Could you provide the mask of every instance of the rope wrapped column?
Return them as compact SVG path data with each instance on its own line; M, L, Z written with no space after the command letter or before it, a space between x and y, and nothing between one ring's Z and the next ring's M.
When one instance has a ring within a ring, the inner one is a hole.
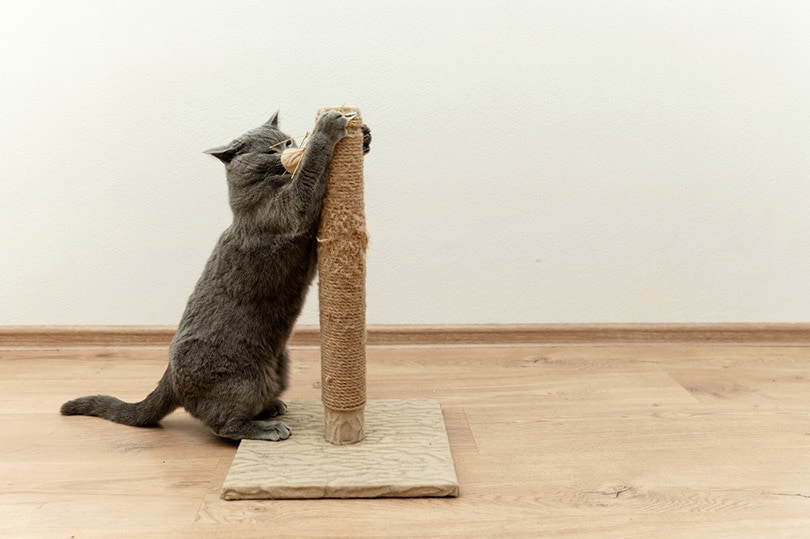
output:
M347 114L356 113L347 126L348 134L337 144L329 167L326 196L324 200L318 237L318 260L321 349L321 383L325 422L325 439L332 444L353 444L364 439L364 409L366 401L366 361L365 286L367 235L365 223L363 177L363 144L362 121L359 109L343 107L339 111ZM325 108L318 111L319 115L331 109Z

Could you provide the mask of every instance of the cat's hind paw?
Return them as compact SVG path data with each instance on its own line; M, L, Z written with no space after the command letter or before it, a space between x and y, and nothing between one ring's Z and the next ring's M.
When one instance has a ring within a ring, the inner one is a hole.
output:
M286 413L287 409L287 405L279 399L277 399L271 403L264 408L254 419L269 419L277 417L282 415Z
M261 423L264 427L259 435L257 439L273 441L279 441L284 440L290 437L292 430L287 424L281 421L264 421L256 423Z
M213 429L218 436L234 440L251 439L258 440L279 441L287 439L291 434L292 430L286 423L276 420L269 421L259 420L231 420L222 427Z

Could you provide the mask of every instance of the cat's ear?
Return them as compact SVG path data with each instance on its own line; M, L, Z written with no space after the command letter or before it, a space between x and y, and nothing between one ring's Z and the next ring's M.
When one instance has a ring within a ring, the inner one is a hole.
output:
M242 145L242 141L236 140L227 145L214 148L205 151L204 153L212 155L227 165L237 154Z
M277 110L274 114L264 125L267 126L274 128L278 128L278 123L279 111Z

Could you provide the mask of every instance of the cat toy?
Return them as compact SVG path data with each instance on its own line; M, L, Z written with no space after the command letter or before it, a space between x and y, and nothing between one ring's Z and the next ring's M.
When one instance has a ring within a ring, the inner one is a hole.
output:
M309 133L306 133L300 146L293 148L288 148L283 151L281 155L281 162L287 172L294 176L298 170L306 150L306 145L308 141Z

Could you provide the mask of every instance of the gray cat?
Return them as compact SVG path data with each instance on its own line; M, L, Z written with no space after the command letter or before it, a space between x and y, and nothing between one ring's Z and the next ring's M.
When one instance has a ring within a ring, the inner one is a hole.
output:
M133 426L152 426L180 406L211 428L218 436L235 440L245 439L282 440L290 437L290 428L282 421L271 419L285 413L286 405L278 398L288 385L288 358L287 343L316 270L316 237L325 189L326 172L336 144L345 135L348 117L332 110L318 118L299 169L293 177L285 171L280 160L281 151L296 144L278 129L278 113L262 126L239 137L227 145L206 151L225 163L233 221L220 238L190 298L170 348L168 366L156 389L139 403L131 404L110 396L88 396L66 402L60 409L63 415L90 415ZM368 151L371 136L364 125L364 152Z

